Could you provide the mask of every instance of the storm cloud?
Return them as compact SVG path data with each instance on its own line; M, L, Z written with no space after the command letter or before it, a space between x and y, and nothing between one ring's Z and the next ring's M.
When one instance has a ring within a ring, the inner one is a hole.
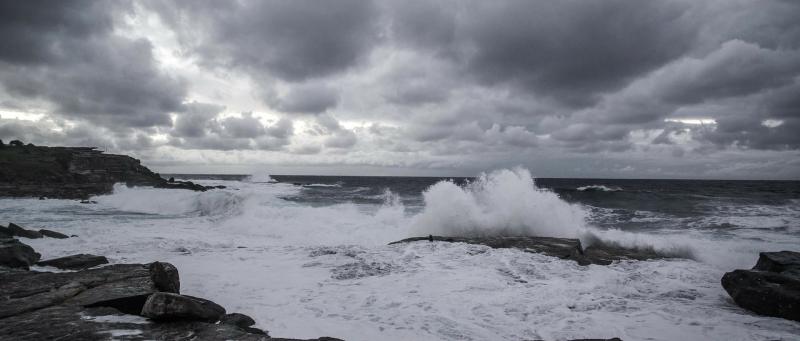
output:
M397 169L410 174L471 174L485 169L523 165L540 176L797 178L800 171L800 29L800 2L780 0L639 0L365 1L161 1L102 2L69 0L0 3L0 139L23 138L35 143L96 144L115 151L135 153L156 162L179 159L198 164L253 164L266 162L287 167L341 166L347 169Z

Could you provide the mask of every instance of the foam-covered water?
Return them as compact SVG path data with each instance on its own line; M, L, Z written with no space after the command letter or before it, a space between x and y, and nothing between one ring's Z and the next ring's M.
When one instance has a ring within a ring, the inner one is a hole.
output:
M80 236L64 240L48 239L25 240L47 258L77 253L105 254L113 262L171 261L181 272L183 293L210 298L232 311L247 313L273 336L312 337L327 335L353 340L473 340L568 339L594 337L620 337L627 340L755 340L796 339L800 333L800 323L754 315L734 305L718 282L725 271L753 266L759 251L800 250L800 187L797 183L586 180L533 179L525 169L498 170L470 179L269 176L263 173L248 177L201 177L200 184L227 185L227 189L202 192L116 186L114 194L94 197L94 205L65 200L0 199L0 222L10 221L33 227L45 227ZM515 250L497 250L475 245L441 243L385 244L402 238L429 234L452 235L539 235L580 238L587 244L597 239L630 247L642 247L691 258L620 263L607 266L579 266L573 262ZM625 189L617 191L579 190L587 186Z

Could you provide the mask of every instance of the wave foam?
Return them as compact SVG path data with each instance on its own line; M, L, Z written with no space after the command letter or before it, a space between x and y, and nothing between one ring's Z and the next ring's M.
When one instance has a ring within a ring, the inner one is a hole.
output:
M244 182L255 183L273 183L278 182L272 178L271 177L267 172L263 171L257 171L255 172L244 179Z
M614 186L610 187L609 187L602 185L590 185L586 186L582 186L575 189L578 191L585 191L589 192L594 191L611 192L622 191L622 188Z
M497 235L567 237L577 237L580 230L585 229L586 212L580 207L562 200L553 192L537 188L529 171L519 168L511 170L504 169L482 174L473 182L461 188L451 181L441 181L428 188L423 194L425 206L422 212L414 218L411 230L417 235L435 234L453 236L484 236Z
M168 215L186 215L193 214L203 216L214 216L234 214L240 208L243 198L235 193L223 191L194 192L194 191L170 189L160 189L145 187L136 187L130 188L123 184L116 184L114 188L113 194L98 196L92 199L102 205L109 206L122 211L138 213Z

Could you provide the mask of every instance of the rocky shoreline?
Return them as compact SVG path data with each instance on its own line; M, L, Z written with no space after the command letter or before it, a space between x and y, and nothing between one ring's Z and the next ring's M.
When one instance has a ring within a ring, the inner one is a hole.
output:
M255 321L245 314L227 312L225 308L207 299L180 294L180 278L177 268L170 263L156 262L145 264L115 264L96 267L109 262L104 256L82 254L41 261L41 255L15 237L30 238L43 238L36 232L11 223L12 227L0 227L0 338L12 340L106 340L110 339L139 340L297 340L270 337L268 332L254 327ZM55 267L65 272L28 271L33 265ZM320 337L317 341L342 341L332 337Z
M493 248L515 248L527 252L540 253L563 259L573 260L580 265L594 264L599 265L610 265L613 261L628 260L644 260L673 257L660 254L651 249L632 249L596 242L589 246L584 248L579 239L565 238L541 237L524 236L512 237L495 236L470 238L464 237L445 237L431 235L427 237L415 237L393 242L388 245L421 241L456 242L483 245Z
M140 160L124 155L106 154L91 147L53 147L25 145L21 143L0 144L0 197L27 197L77 199L87 199L91 196L111 193L115 183L124 183L129 186L149 186L161 188L183 189L197 191L204 191L218 187L204 186L187 181L168 181L141 164Z

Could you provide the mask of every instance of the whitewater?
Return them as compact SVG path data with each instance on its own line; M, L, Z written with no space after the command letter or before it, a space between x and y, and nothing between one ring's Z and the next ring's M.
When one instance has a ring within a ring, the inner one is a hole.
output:
M0 199L0 222L14 222L27 226L55 229L78 237L61 240L45 238L26 241L46 259L80 253L106 255L112 263L170 262L177 266L181 274L182 293L208 298L233 311L249 315L273 337L311 338L326 335L351 340L497 340L601 338L619 337L625 340L791 340L800 336L800 323L756 315L736 306L719 284L724 272L754 266L759 251L795 250L800 243L800 201L790 198L773 204L716 202L724 196L710 196L701 202L714 214L680 215L637 207L626 210L598 205L631 195L631 185L583 184L561 192L537 186L537 181L524 169L496 170L465 182L441 179L414 191L392 190L378 180L353 184L340 180L304 183L280 182L263 172L245 178L191 180L206 185L225 185L225 189L204 192L115 186L113 194L92 197L98 204L84 204L71 200ZM644 247L684 258L616 262L608 266L581 266L572 261L510 249L493 249L478 245L421 242L388 246L389 241L429 234L451 236L529 235L578 238L586 245L598 240L630 247ZM637 196L657 195L643 190Z

